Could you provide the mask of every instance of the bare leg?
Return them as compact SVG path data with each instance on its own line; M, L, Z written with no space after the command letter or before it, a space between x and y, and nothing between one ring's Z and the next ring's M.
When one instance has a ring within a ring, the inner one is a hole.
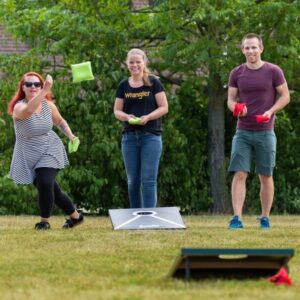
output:
M259 175L260 183L260 196L262 211L262 216L264 216L269 217L269 216L272 206L274 194L274 186L273 177L271 176Z
M232 202L234 214L235 215L239 216L239 218L241 218L246 194L246 181L248 174L248 173L240 171L236 172L235 173L232 182L231 190L232 198Z

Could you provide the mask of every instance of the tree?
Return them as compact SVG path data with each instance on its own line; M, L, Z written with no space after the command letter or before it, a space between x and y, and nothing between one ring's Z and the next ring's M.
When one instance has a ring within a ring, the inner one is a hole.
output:
M161 71L162 77L170 81L186 87L192 90L197 85L199 89L196 98L201 99L206 98L208 111L208 164L210 172L210 179L211 193L213 200L213 212L218 213L227 212L229 208L226 175L227 162L225 156L225 137L230 138L225 132L225 120L224 103L226 99L226 88L229 71L244 60L238 46L243 36L249 32L256 32L262 35L268 53L265 57L287 69L294 74L297 69L291 65L296 61L299 54L299 31L297 23L299 19L299 1L293 1L204 1L183 0L179 1L165 1L153 10L154 14L153 19L149 21L152 26L152 33L147 46L155 44L157 57L163 57L163 63L158 63L157 69ZM191 105L195 109L201 113L202 107L198 107L191 101L187 101L187 105ZM294 85L295 79L288 75L289 82ZM150 34L145 31L144 39ZM168 76L163 75L168 70ZM277 51L279 46L282 51Z
M4 23L10 32L33 45L33 49L21 57L13 56L1 56L0 62L5 75L0 83L1 101L9 98L19 77L24 71L32 68L45 74L50 69L55 78L54 93L59 108L81 139L80 151L71 157L71 167L62 172L60 180L71 193L78 205L105 212L112 207L124 207L127 202L126 180L119 145L121 127L112 114L115 89L119 81L127 75L124 63L126 53L130 47L142 47L150 55L151 69L160 76L167 89L171 109L164 121L164 147L159 178L159 205L179 205L184 212L212 211L216 213L229 211L228 189L229 179L226 172L232 135L235 127L235 122L226 108L227 79L230 69L244 61L238 46L244 34L253 31L263 35L266 51L264 58L284 67L289 84L297 95L299 91L299 32L298 26L299 10L299 1L259 1L231 0L225 1L167 0L153 1L152 5L139 11L133 11L126 0L73 1L69 0L6 0L0 11L0 22ZM291 119L284 112L278 117L279 149L282 156L277 167L282 171L275 180L284 192L277 195L280 199L296 195L300 197L300 191L296 189L300 177L296 171L284 175L285 166L294 168L300 161L296 156L292 161L288 151L292 151L299 132L297 117L298 108L295 103ZM3 114L2 119L8 124L0 136L1 151L4 155L1 182L7 183L6 175L8 171L13 139L11 120ZM71 81L70 64L85 61L91 60L96 80L75 85ZM278 204L278 211L289 210L300 211L300 202L290 200L282 207ZM0 101L1 111L5 111L6 103ZM253 188L257 187L253 178Z

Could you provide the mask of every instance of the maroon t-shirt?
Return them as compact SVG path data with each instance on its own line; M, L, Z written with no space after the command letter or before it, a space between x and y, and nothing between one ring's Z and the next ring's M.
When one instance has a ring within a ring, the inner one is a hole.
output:
M277 87L286 82L283 72L279 66L266 62L258 69L249 69L245 63L233 69L230 74L228 86L238 88L238 92L239 102L245 103L247 107L247 115L238 119L237 128L247 130L272 130L274 127L275 118L274 114L268 123L257 123L254 115L261 115L272 107L276 101L277 97L276 87Z

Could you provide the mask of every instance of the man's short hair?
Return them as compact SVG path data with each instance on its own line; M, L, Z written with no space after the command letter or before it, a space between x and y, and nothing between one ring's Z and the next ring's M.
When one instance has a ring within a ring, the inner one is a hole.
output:
M260 35L255 33L249 33L245 35L242 40L242 48L244 44L244 41L247 39L257 38L259 42L260 47L263 48L263 41Z

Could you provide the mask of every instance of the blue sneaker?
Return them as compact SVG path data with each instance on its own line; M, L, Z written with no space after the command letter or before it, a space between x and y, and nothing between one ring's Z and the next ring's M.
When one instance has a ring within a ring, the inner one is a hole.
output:
M228 227L230 229L242 229L244 227L242 222L241 220L238 216L234 216L231 220Z
M270 222L268 217L261 217L259 218L260 222L260 228L264 229L268 229L272 226L270 226Z

